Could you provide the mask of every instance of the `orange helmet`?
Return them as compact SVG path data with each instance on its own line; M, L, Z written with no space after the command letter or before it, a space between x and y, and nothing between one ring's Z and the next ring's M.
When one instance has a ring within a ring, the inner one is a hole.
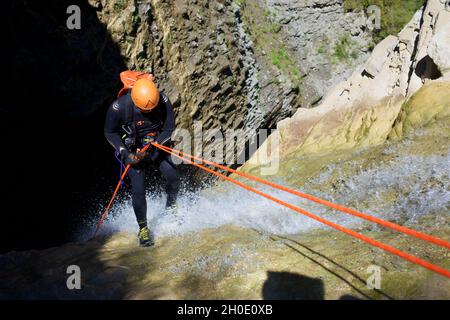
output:
M133 86L131 92L131 96L132 100L137 107L143 111L147 112L151 110L156 107L159 101L159 92L156 86L153 81L149 79L142 78L137 80Z

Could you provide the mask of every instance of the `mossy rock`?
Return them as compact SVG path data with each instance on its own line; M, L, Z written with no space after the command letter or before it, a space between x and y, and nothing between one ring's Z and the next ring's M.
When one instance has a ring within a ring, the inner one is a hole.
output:
M450 83L443 81L432 81L427 83L405 103L390 135L390 139L397 139L407 132L419 127L428 125L435 121L450 117Z

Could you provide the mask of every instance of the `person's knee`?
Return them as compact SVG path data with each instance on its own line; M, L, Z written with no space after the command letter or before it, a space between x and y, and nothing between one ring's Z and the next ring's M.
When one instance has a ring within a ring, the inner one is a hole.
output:
M169 181L168 180L167 187L167 191L170 193L177 193L179 191L180 183L178 179L175 180Z
M178 192L180 184L180 183L179 179L177 175L170 175L166 176L166 191L171 193L175 193Z
M178 173L176 168L175 165L171 164L167 161L163 161L160 166L160 170L162 174L166 179L172 183L177 183L179 179L178 178Z
M143 194L144 192L145 187L144 182L144 175L142 171L133 169L135 171L131 171L130 174L131 183L132 191L133 194Z

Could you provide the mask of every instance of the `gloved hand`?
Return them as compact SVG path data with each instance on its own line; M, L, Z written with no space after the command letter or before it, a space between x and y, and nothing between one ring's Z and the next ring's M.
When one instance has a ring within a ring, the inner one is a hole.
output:
M144 158L148 156L147 152L143 152L137 151L139 152L132 153L128 153L124 160L125 164L128 165L135 166L139 164Z

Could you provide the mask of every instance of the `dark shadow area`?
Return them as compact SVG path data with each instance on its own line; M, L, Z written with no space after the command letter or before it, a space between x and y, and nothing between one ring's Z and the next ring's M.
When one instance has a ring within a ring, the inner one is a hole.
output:
M351 300L349 301L362 300L357 297L350 295L344 295L340 297L339 300Z
M344 271L350 275L362 285L366 287L366 281L355 273L344 266L340 264L320 253L310 248L305 245L291 239L283 237L278 237L284 240L290 241L296 245L297 245L322 258L331 263L336 267ZM365 294L353 285L348 281L339 275L335 272L328 270L333 274L345 282L356 291L365 297L370 299L372 298ZM377 289L373 290L385 298L391 300L395 299L382 291ZM312 261L317 263L313 258L307 257ZM290 248L299 252L298 250L290 246ZM326 268L321 265L324 269ZM285 245L289 246L288 244Z
M0 227L0 253L9 251L46 248L77 239L78 233L97 222L119 179L119 165L113 154L113 149L107 142L103 134L105 113L121 87L119 76L120 72L127 69L126 59L97 15L103 9L101 1L93 2L98 7L94 7L86 0L7 0L2 3L0 18L3 24L0 32L4 47L1 68L4 75L3 94L0 104L0 115L2 186L2 223ZM196 179L196 171L187 166L179 166L187 191L203 186L203 179ZM81 29L69 30L67 26L67 7L77 4L81 13ZM162 191L163 179L158 170L150 167L147 176L149 191L158 192ZM116 202L127 196L130 188L127 184L119 193Z
M268 276L263 286L262 293L263 299L268 300L324 300L324 285L322 280L288 272L278 272L268 271Z
M132 248L128 251L123 249L110 254L104 247L110 240L110 236L99 236L83 244L70 244L54 249L42 251L34 251L12 252L0 256L0 300L101 300L139 298L135 296L133 279L138 275L144 275L155 267L150 253L142 250L154 250L154 248ZM81 289L68 289L67 283L74 284L74 271L68 272L68 266L79 266L80 283ZM146 287L145 298L159 299L162 293L156 285ZM130 255L140 254L139 262L129 259ZM105 256L110 259L105 263ZM135 261L129 265L128 261Z
M326 271L332 274L351 288L356 292L368 300L374 299L348 280L334 269L336 268L341 270L350 275L355 280L360 283L361 287L366 287L366 281L355 273L344 266L338 263L319 252L318 252L299 242L282 236L271 235L270 238L274 241L281 241L289 248L317 265ZM325 260L333 265L333 268L328 267L323 263L317 259L299 249L300 248L305 249L310 253L320 258ZM375 292L385 298L391 300L396 300L384 292L378 289L374 289ZM339 299L349 300L347 298L352 297L348 295L345 295ZM252 229L257 233L261 234L261 232L255 229ZM354 297L352 298L359 299ZM299 248L295 247L298 246Z
M92 7L87 0L62 0L28 1L8 0L3 2L0 19L4 25L1 29L1 36L4 46L1 70L4 75L3 96L0 103L1 150L3 220L0 230L0 252L52 246L70 240L77 225L90 217L96 204L106 202L117 176L112 150L103 137L104 114L120 86L118 74L127 68L117 46L112 40L105 26L98 19L96 10L102 9ZM81 10L81 30L69 30L66 25L68 5L78 5Z
M416 67L415 70L415 74L423 80L428 79L434 80L440 78L442 75L437 66L434 62L431 57L427 55L418 62Z

